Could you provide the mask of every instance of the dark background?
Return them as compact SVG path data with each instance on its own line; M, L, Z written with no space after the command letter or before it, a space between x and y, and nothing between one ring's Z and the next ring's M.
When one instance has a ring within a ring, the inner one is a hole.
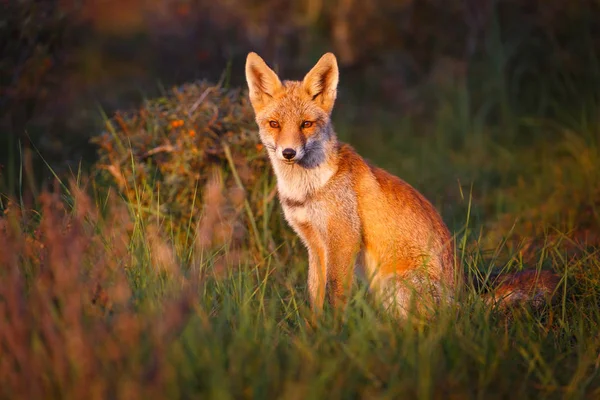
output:
M334 118L367 125L374 112L410 116L426 122L436 95L450 85L466 85L474 107L490 98L500 98L485 118L509 125L513 115L560 116L565 110L596 103L599 72L597 54L600 41L598 2L579 0L429 0L369 1L347 0L223 0L63 0L59 1L1 0L0 5L0 165L4 186L25 162L33 162L39 180L51 175L43 166L47 162L57 174L90 165L96 154L88 139L101 131L103 114L110 116L115 110L137 108L144 98L159 95L171 86L198 79L223 80L225 85L244 86L243 64L248 51L256 51L286 78L300 78L326 50L335 52L341 65L340 99ZM522 134L517 140L528 140Z

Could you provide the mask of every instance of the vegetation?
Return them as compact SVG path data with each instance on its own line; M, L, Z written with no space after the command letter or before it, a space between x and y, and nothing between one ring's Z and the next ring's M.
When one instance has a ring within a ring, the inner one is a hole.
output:
M444 308L428 323L393 321L372 302L359 282L346 316L337 320L328 312L316 331L306 328L306 257L300 244L282 224L272 192L273 181L250 133L247 105L239 93L201 84L176 91L171 97L150 102L135 117L118 115L106 124L114 136L99 135L101 170L117 183L115 190L98 184L107 180L76 181L41 195L39 212L21 209L16 201L6 205L0 237L2 252L0 364L3 397L190 397L200 395L212 397L486 397L596 397L599 393L600 259L598 255L598 200L597 183L600 160L595 123L582 132L562 126L551 141L537 139L535 147L506 147L475 131L465 131L462 142L441 129L450 117L440 110L438 130L417 137L408 121L371 128L370 145L377 148L378 133L393 128L396 134L386 150L403 156L394 162L382 151L382 163L426 192L438 204L457 235L457 250L462 265L473 274L486 274L495 269L551 268L563 276L558 303L537 315L524 310L507 319L484 305L473 287L456 308ZM204 93L211 88L215 94L196 108L197 114L176 114L189 108L188 98L177 93ZM199 144L212 139L218 126L222 127L213 155L202 158ZM365 132L362 126L345 126L342 120L337 128L350 139ZM215 103L222 105L218 122L202 116ZM245 167L235 164L233 153L243 149L248 161ZM252 177L235 179L233 172L246 168ZM238 115L239 123L226 124L231 115ZM223 171L209 175L211 167ZM154 151L162 145L167 154ZM362 145L365 154L375 151Z
M259 143L245 91L228 85L243 71L236 63L217 85L202 81L179 86L134 108L104 118L102 132L94 131L92 142L98 152L93 168L64 173L46 164L55 184L39 188L25 149L11 155L21 163L10 177L3 169L0 212L0 398L599 398L600 390L600 103L595 90L600 84L595 45L580 6L548 6L547 12L522 16L516 30L505 22L516 15L507 1L497 8L499 17L464 63L446 62L419 77L413 87L401 89L378 75L367 88L352 84L353 71L342 71L340 98L333 115L340 138L354 145L361 154L412 184L434 203L454 234L459 264L475 282L489 282L500 272L530 268L554 270L562 278L555 302L542 310L514 309L508 315L484 305L479 293L486 288L473 284L455 304L443 306L431 320L394 321L372 301L363 282L356 282L346 315L336 316L328 308L316 329L307 327L306 251L282 218L266 153ZM398 55L396 45L382 42L386 35L363 36L348 57L362 60L374 45L378 54ZM402 114L391 112L374 100L386 81ZM316 29L339 17L323 5L310 21ZM353 10L364 16L382 18L375 10ZM575 42L579 45L569 54L560 51ZM541 49L555 49L540 58ZM563 69L562 56L571 59ZM383 10L397 16L400 10Z

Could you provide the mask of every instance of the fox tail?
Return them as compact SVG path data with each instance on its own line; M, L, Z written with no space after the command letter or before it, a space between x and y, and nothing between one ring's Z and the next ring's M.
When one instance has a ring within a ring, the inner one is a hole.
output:
M546 304L552 303L556 298L556 290L561 280L559 276L550 271L525 270L525 271L503 274L492 275L490 278L491 283L487 285L483 294L483 298L486 303L497 307L501 310L505 310L512 307L520 305L528 305L535 309L540 309ZM482 282L476 282L476 286L480 286Z

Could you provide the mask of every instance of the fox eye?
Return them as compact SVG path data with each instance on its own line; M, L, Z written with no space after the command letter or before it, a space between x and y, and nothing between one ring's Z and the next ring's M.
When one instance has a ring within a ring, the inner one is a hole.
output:
M279 128L280 124L276 121L273 120L269 122L270 127L273 128Z
M312 127L313 123L314 122L308 121L304 121L302 124L302 128L308 128Z

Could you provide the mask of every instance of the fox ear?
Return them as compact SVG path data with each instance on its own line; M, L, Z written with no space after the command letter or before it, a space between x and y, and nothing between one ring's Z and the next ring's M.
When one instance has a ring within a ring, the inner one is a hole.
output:
M267 65L259 55L251 51L247 57L245 70L247 83L248 83L250 100L253 107L256 111L264 107L269 100L281 89L282 85L276 73L271 69Z
M333 53L325 53L317 63L308 73L304 78L302 85L308 93L326 112L330 113L333 108L337 93L337 88L339 77L338 67L336 58Z

